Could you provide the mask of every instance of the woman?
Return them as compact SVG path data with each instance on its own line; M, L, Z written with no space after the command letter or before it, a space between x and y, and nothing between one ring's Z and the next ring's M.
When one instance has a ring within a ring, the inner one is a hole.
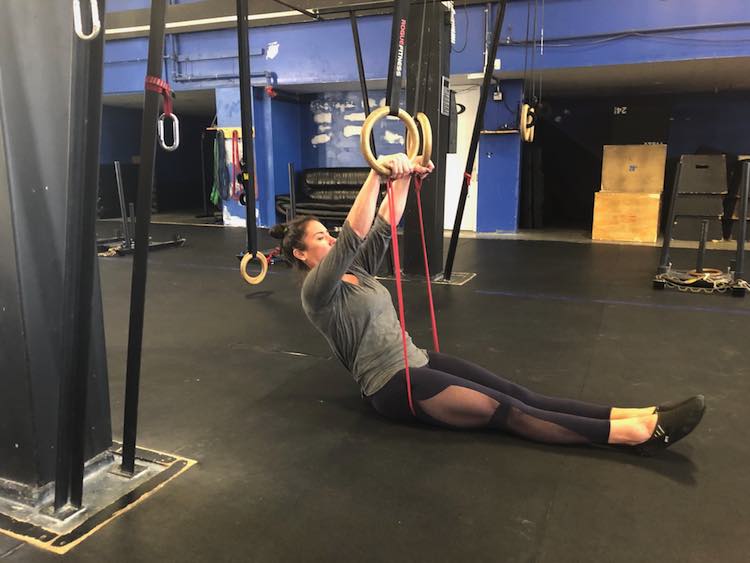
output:
M404 422L415 418L408 406L401 331L390 293L374 278L389 247L390 231L387 197L381 204L373 225L381 178L372 170L352 206L337 240L313 217L300 217L271 229L271 235L282 239L281 248L288 260L307 273L302 289L302 305L309 319L325 337L335 354L359 384L363 395L379 414ZM679 402L643 408L607 407L537 394L462 359L419 349L407 338L411 385L416 418L425 423L460 429L477 428L499 429L539 442L567 444L581 443L625 445L644 455L650 455L671 445L691 432L699 422L705 409L704 399L701 395ZM379 158L392 171L393 193L397 222L403 214L412 174L426 175L434 170L433 164L423 167L401 154Z

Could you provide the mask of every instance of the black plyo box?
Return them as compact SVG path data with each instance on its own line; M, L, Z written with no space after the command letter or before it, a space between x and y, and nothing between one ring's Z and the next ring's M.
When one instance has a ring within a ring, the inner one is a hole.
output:
M707 240L722 240L723 236L720 218L718 216L709 218L707 217L702 218L692 217L676 217L673 225L672 234L672 238L676 240L681 240L698 241L700 237L701 221L705 219L709 221Z
M723 212L723 196L714 194L685 194L679 193L675 202L675 215L680 216L696 216L701 217L710 216L720 216Z
M678 189L678 193L685 194L727 194L727 178L726 161L724 155L683 155L680 160L681 165Z

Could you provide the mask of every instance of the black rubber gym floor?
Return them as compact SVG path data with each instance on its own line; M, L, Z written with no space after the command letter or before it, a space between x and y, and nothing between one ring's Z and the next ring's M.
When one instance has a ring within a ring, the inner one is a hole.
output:
M623 406L642 406L704 392L709 410L697 431L658 458L647 459L605 449L540 445L505 435L397 425L379 418L360 398L357 388L304 316L299 301L299 279L282 265L274 268L263 285L251 288L240 279L233 255L243 247L243 230L179 227L188 240L186 247L151 254L142 374L139 444L196 459L199 464L63 557L72 561L268 561L349 561L628 562L639 561L720 562L747 561L750 550L748 495L750 488L750 374L747 342L750 325L750 300L652 290L650 283L659 252L651 247L462 239L455 268L480 274L464 287L435 286L442 351L468 358L540 392ZM115 434L121 436L131 259L100 259ZM424 284L410 283L406 288L408 327L419 345L431 345ZM0 557L12 561L51 561L58 557L0 536ZM730 255L710 252L705 266L725 267ZM155 226L154 238L167 238L176 226ZM675 251L675 256L690 263L690 251ZM100 235L117 225L103 223Z

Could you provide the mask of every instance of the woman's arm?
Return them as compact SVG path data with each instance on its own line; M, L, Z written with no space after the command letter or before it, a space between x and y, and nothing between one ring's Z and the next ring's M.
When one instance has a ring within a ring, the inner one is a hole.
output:
M354 231L360 238L365 238L371 228L375 213L380 184L380 176L372 169L367 179L360 190L348 215L347 220ZM403 154L382 156L378 160L392 171L392 178L401 185L405 184L404 190L408 191L409 178L414 169L414 164Z
M388 219L388 203L387 198L381 205L377 218L366 239L358 251L354 264L362 268L371 275L376 275L389 246L391 239L391 228ZM397 180L394 186L394 195L396 199L396 217L399 222L402 215L408 194L408 180ZM426 168L415 164L415 172L423 176L434 170L434 165L430 162Z

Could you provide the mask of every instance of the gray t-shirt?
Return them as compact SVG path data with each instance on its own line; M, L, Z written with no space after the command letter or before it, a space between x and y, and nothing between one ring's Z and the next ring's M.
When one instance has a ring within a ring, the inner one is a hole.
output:
M400 325L389 291L374 278L389 247L390 237L390 225L378 216L366 239L361 240L346 221L336 243L325 258L308 273L302 288L302 303L304 311L314 325L325 337L334 353L356 380L366 396L372 395L387 383L395 373L404 368L403 347ZM428 362L427 353L414 345L407 333L408 358L410 367L424 367ZM359 281L359 285L344 282L341 278L346 272L355 275Z

